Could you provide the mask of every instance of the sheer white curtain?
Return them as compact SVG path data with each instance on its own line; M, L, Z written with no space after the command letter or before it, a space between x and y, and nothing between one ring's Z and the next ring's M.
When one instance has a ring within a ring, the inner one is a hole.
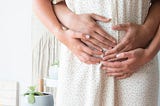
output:
M32 19L32 81L34 85L38 85L39 84L39 80L42 79L48 75L48 70L51 65L56 58L57 61L58 57L58 53L59 49L58 48L59 43L54 36L54 35L49 32L44 25L40 22L38 18L33 14ZM52 91L52 89L47 89L50 91Z

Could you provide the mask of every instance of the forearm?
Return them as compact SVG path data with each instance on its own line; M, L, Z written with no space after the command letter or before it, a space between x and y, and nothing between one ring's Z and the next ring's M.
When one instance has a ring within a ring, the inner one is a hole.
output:
M55 5L54 6L55 13L61 23L66 27L70 29L76 29L73 27L77 26L75 24L78 22L77 17L77 15L70 10L67 6L65 2L60 2L62 3L59 3Z
M150 40L154 38L155 35L159 25L160 21L160 16L159 12L160 8L160 1L158 0L153 0L152 3L152 4L149 11L145 21L143 25L145 29L146 32L147 30L146 34L147 33L151 36L146 36L146 38L150 39Z
M58 33L62 30L62 26L57 19L55 15L54 11L52 7L52 4L50 0L33 0L33 10L36 14L38 17L47 28L59 39L61 37L60 34L56 34Z
M149 59L151 59L159 52L160 48L160 26L159 26L158 30L154 38L150 44L147 49Z

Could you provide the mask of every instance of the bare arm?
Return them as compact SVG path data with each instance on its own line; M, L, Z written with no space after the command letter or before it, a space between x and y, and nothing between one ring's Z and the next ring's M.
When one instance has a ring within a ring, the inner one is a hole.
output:
M151 0L152 4L150 8L149 12L146 18L146 20L144 24L144 26L150 35L150 38L154 38L155 35L157 30L160 23L160 16L159 12L160 8L160 1L158 0L152 0L152 2Z
M62 31L62 25L58 22L57 17L56 17L54 12L53 9L52 4L50 0L33 0L33 10L41 21L42 21L43 24L47 26L46 27L58 38L62 36L60 34L56 34L61 31Z
M148 47L149 48L145 48L147 49L149 53L148 54L149 60L150 60L159 52L160 48L160 25L159 27L155 37L154 38Z
M160 16L159 12L160 8L160 1L156 0L154 0L153 4L151 6L145 21L144 24L140 25L132 23L126 24L117 25L113 27L114 30L123 31L125 31L126 32L125 37L121 40L119 44L112 49L107 52L107 55L112 55L111 58L113 58L116 56L113 54L121 53L119 52L124 52L138 48L146 48L149 44L150 42L154 37L158 28L160 21Z
M52 8L52 4L50 0L33 0L33 9L34 11L38 17L42 22L53 34L58 40L66 46L67 46L70 51L75 55L83 62L89 64L94 64L99 63L101 59L97 57L92 56L95 55L100 55L103 53L100 51L93 50L88 47L80 41L80 38L84 38L85 40L85 36L81 33L70 30L64 30L63 31L62 26L57 19L56 15L55 17L54 9Z
M139 48L126 52L121 53L117 55L117 58L121 59L122 58L126 58L126 60L124 61L117 61L113 62L105 61L101 63L103 64L101 68L105 71L108 76L113 76L117 78L118 79L123 79L129 77L134 73L139 70L136 69L138 69L142 66L147 63L154 58L154 57L158 52L160 49L160 25L158 29L158 30L154 38L150 44L146 49Z
M54 4L54 8L56 15L61 23L68 28L75 31L81 32L87 35L90 35L91 37L91 39L89 39L86 41L83 42L87 43L89 41L91 43L95 45L100 47L101 48L105 48L114 47L116 43L115 39L106 32L103 28L98 25L96 21L106 22L104 23L106 23L110 21L110 19L104 17L96 14L91 13L87 14L76 14L69 9L66 5L65 2L62 2L55 5Z

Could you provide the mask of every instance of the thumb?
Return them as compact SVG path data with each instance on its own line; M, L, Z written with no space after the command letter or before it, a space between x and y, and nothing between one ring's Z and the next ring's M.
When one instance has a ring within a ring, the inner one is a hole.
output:
M127 31L128 27L128 25L126 24L120 24L118 25L112 26L113 31L114 30L123 31Z
M119 58L132 58L133 57L133 53L129 51L130 52L125 52L117 54L116 57Z
M109 18L107 18L103 16L92 13L91 16L94 20L99 21L106 22L110 22L112 20Z

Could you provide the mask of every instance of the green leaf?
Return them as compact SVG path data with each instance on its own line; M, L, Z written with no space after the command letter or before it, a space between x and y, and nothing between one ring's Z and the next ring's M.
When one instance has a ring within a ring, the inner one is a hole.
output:
M35 102L35 98L33 94L29 94L28 97L28 101L30 104L34 104Z
M31 86L29 87L30 91L35 91L36 90L36 86Z
M59 66L59 61L57 60L55 60L53 64L52 65L52 66L56 65Z
M43 93L39 92L35 92L34 95L41 96L43 96Z
M29 95L28 91L27 93L24 93L24 96Z

